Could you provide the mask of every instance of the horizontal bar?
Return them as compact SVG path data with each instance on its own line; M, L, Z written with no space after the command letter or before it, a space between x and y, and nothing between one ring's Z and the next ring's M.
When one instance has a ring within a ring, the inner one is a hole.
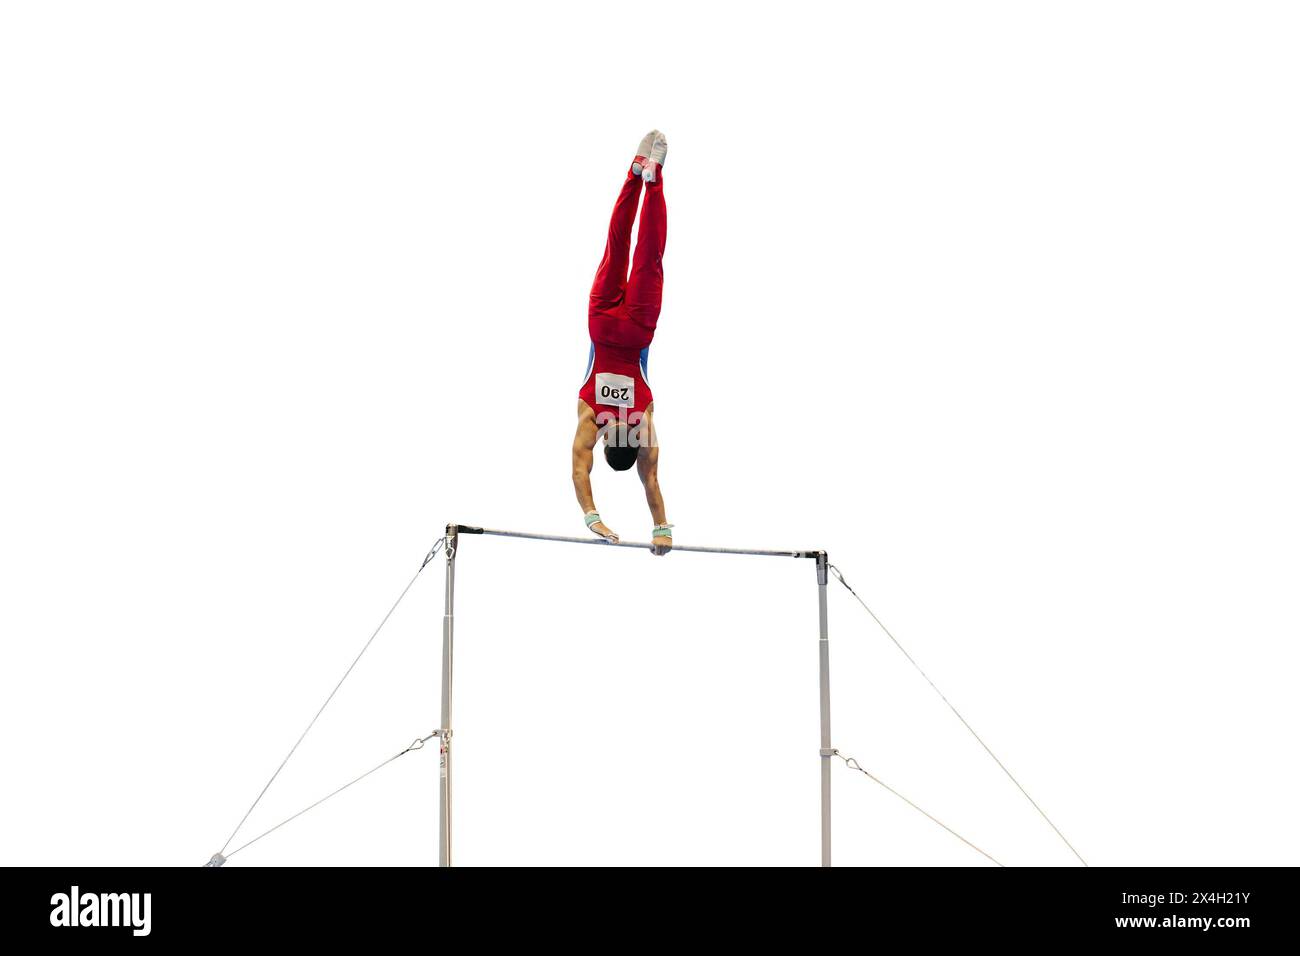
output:
M448 533L477 534L610 547L652 549L652 543L623 541L613 544L600 537L572 537L493 529L474 526L453 524L448 526ZM671 551L801 558L816 558L820 551L765 550L684 545L674 544Z

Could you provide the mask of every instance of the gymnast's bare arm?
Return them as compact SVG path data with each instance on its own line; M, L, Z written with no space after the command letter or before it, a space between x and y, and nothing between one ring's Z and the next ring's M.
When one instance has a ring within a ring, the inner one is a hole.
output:
M590 478L593 462L593 451L599 436L594 413L587 403L578 399L578 424L572 448L572 478L577 499L585 514L597 511L594 501ZM617 535L601 521L590 525L592 532L617 542Z
M645 412L642 428L648 439L639 449L637 463L638 474L644 486L647 503L656 526L666 525L666 510L658 479L657 471L659 448L653 425L653 403ZM655 536L652 540L652 554L661 555L668 553L672 546L672 538L667 536Z

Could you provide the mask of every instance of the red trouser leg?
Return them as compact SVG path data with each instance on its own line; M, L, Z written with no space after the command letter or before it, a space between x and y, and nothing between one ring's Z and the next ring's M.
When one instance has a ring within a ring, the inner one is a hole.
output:
M632 174L630 169L616 201L609 225L606 248L594 280L590 295L590 316L593 320L600 314L617 310L623 301L627 284L627 276L632 227L635 220L642 182L641 178Z
M625 297L627 318L637 327L637 333L641 338L639 347L647 347L653 338L661 308L663 285L662 260L666 245L667 218L662 186L662 170L659 170L659 181L646 184L636 247Z

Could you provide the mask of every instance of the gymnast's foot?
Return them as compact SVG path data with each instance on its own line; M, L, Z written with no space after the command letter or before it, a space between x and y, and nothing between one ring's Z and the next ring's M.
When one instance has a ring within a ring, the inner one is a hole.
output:
M637 148L632 167L633 176L643 176L645 166L650 156L656 137L662 135L656 130L652 130L643 137Z
M645 162L641 163L641 175L644 182L653 183L657 181L657 172L666 159L667 143L666 137L660 131L653 131L653 140Z

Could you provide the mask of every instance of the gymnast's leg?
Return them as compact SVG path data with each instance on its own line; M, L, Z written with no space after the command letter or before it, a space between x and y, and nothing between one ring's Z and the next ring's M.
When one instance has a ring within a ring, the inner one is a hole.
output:
M653 144L645 175L646 182L636 246L631 269L625 292L626 317L639 328L641 348L648 347L654 335L662 304L663 274L662 261L666 245L667 219L661 168L666 155L667 143L662 134L658 134Z
M642 142L634 159L634 167L629 170L615 203L608 228L606 248L595 277L590 295L590 312L592 317L615 310L622 304L626 288L632 228L635 219L642 186L642 178L638 161L644 161L651 147L652 135L648 134Z

